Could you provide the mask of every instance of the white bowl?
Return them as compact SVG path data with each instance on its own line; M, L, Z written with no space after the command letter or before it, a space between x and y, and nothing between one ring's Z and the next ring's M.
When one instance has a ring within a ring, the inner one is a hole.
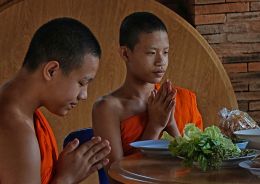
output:
M246 130L242 130L236 131L234 133L238 138L243 139L249 140L249 144L248 147L256 149L260 149L260 129L250 129Z

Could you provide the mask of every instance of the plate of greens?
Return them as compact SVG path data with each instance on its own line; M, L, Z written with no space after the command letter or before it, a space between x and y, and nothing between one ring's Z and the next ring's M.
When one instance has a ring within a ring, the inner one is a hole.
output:
M253 159L254 158L258 155L258 151L253 149L243 149L245 150L241 150L241 152L239 156L233 157L223 160L221 167L238 167L240 162Z
M168 147L169 147L170 141L166 140L146 140L144 141L138 141L130 143L131 146L138 149L143 153L147 155L151 155L166 156L170 156L171 154Z
M235 166L241 161L253 158L257 155L254 151L248 151L251 153L245 153L234 144L231 139L225 137L221 132L219 128L213 125L207 128L203 131L198 128L192 123L186 125L184 129L183 136L175 138L170 142L169 149L173 156L182 157L186 166L196 165L204 171L213 169L217 169L221 167L228 167Z

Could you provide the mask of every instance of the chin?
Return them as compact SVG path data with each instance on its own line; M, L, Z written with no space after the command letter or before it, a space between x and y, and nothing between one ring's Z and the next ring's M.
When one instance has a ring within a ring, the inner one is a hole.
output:
M163 78L155 78L151 80L150 83L155 84L160 83L162 79Z
M58 116L63 116L67 115L69 111L67 110L66 110L62 109L64 110L54 111L49 111Z

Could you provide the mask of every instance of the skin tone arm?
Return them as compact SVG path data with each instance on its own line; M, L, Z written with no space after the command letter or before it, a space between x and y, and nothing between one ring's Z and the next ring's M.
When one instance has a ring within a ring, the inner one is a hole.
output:
M113 163L113 161L120 159L123 157L123 152L122 148L121 135L120 125L119 112L114 106L116 104L111 104L109 100L102 100L98 102L93 106L92 117L93 123L93 127L95 134L100 136L105 139L109 140L112 149L110 155L109 154L110 163ZM111 102L114 103L116 102Z
M37 139L32 129L28 126L19 126L20 121L16 130L12 127L6 130L6 132L1 131L1 138L0 143L1 141L0 163L1 163L0 168L1 171L0 176L0 184L24 184L26 183L31 184L35 183L36 184L41 184L40 169L40 163L41 161L39 148L38 144Z
M175 101L176 91L172 90L172 86L170 82L166 80L165 84L164 82L158 92L155 90L153 90L148 100L147 108L148 112L148 122L142 137L142 140L154 139L158 139L162 131L166 128L169 134L175 137L180 135L174 118L172 115L173 111L175 107ZM169 126L167 126L168 122L170 122Z
M0 160L1 164L0 168L1 170L0 179L0 184L34 184L41 183L40 168L41 161L39 148L37 139L32 128L26 125L21 125L14 130L7 130L6 135L1 135L2 138L0 142L4 149L1 151ZM78 183L83 180L93 172L107 164L108 160L104 158L109 154L111 148L107 141L101 141L100 136L85 143L78 147L79 143L77 139L69 143L64 149L60 155L55 170L55 174L52 181L49 183L56 184L73 184ZM21 121L16 124L21 124Z
M113 108L114 104L110 104L109 101L105 100L100 100L102 101L97 102L93 107L92 115L93 127L95 134L100 136L110 141L111 149L112 147L111 152L108 158L109 158L110 162L107 166L106 168L106 172L107 172L110 166L115 160L120 160L123 156L123 152L121 139L121 135L119 113L118 109ZM109 178L109 182L112 184L119 184L119 183L111 178Z

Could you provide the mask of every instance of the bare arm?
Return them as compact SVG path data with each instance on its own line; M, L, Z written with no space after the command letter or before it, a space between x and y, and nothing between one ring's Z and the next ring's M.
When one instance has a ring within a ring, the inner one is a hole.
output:
M172 136L175 137L181 136L181 135L178 128L173 114L174 114L174 110L173 113L171 115L170 121L165 130Z
M20 126L18 122L18 126L15 128L8 127L5 131L1 131L1 139L0 141L1 145L0 160L1 180L1 184L37 184L41 184L40 167L40 153L37 139L35 135L33 130L28 126Z
M123 151L121 139L120 121L119 116L119 111L120 110L115 107L114 101L105 100L101 100L101 101L96 102L93 107L92 115L93 127L95 135L101 136L103 139L107 139L110 143L112 149L109 158L111 163L122 158L123 156Z
M0 184L41 184L41 154L40 152L37 138L33 129L24 122L16 122L18 123L11 122L16 128L5 127L1 127L0 136L0 144L1 148L0 155ZM78 183L83 180L95 171L108 164L108 159L104 158L109 154L111 148L110 147L108 141L102 141L100 137L97 137L85 143L78 147L79 141L75 140L69 143L62 152L59 157L59 159L56 164L55 174L50 183L55 184L72 184ZM4 132L3 129L7 129Z

